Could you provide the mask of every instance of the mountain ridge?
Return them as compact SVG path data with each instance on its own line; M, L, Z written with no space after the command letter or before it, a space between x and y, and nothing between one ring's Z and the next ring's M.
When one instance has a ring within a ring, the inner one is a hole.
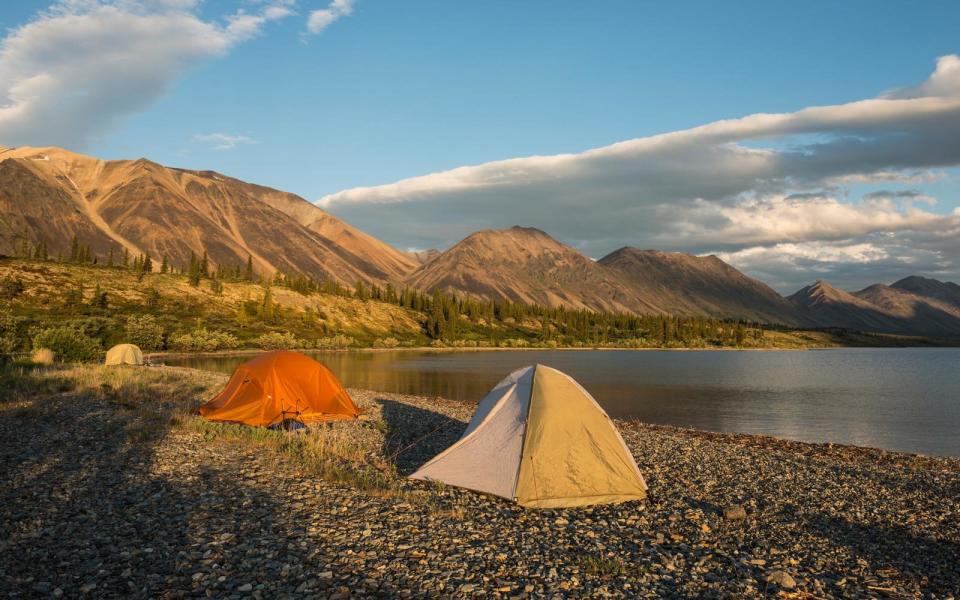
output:
M112 248L151 255L155 260L165 255L175 264L186 264L191 252L199 257L205 251L214 265L244 264L251 257L258 272L295 272L352 285L355 281L382 282L397 278L414 267L414 261L405 254L339 220L299 196L232 178L215 172L166 167L146 159L105 161L56 148L0 148L0 162L6 165L3 180L20 179L22 189L6 187L0 201L0 213L6 226L0 232L0 244L10 247L12 239L26 229L34 231L62 251L69 242L64 226L50 228L40 214L21 215L36 195L46 198L45 211L52 214L54 222L72 222L79 235L98 254L105 255Z
M358 280L370 285L407 285L426 291L436 288L479 297L588 310L736 319L798 327L839 327L868 331L960 336L960 285L915 275L887 285L878 284L850 293L819 281L786 297L714 256L622 247L595 261L537 228L516 226L475 232L444 251L404 252L352 226L297 195L233 178L214 171L167 167L147 159L103 160L53 147L0 148L0 251L16 252L25 235L32 245L44 240L51 254L66 251L73 235L101 259L111 253L149 254L157 267L164 256L176 265L184 265L191 255L207 254L213 265L240 265L251 259L257 272L268 276L280 271L353 286Z

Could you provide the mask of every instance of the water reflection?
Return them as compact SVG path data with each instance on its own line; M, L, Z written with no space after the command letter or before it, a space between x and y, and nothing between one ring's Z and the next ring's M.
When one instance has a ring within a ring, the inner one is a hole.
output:
M579 380L613 416L711 430L774 435L794 439L857 444L906 451L960 456L960 377L956 368L960 360L960 349L846 349L823 351L767 352L694 351L686 352L631 351L415 352L315 352L348 386L409 394L438 396L476 402L502 377L515 368L538 362L559 368ZM250 356L168 358L167 363L228 372Z

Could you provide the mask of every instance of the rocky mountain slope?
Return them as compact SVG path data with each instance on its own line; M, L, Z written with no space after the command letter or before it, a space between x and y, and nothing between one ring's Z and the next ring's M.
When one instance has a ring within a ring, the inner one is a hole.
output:
M14 251L25 230L33 244L44 238L51 253L65 250L74 234L96 254L105 255L111 250L150 254L158 264L163 255L174 264L184 264L192 251L198 255L206 251L213 265L245 264L251 256L258 273L296 272L351 284L358 280L381 281L395 279L415 266L415 260L335 218L298 196L237 180L212 172L168 168L145 159L105 161L55 148L0 148L0 252Z
M960 285L950 282L944 282L934 279L918 276L910 276L893 283L890 287L911 293L921 297L942 301L954 307L960 308Z
M840 290L821 281L797 291L789 299L800 311L805 321L816 326L827 327L841 327L863 331L872 331L888 333L920 334L938 337L960 336L960 306L955 306L933 297L927 297L899 288L882 284L875 284L859 291L851 293ZM926 281L951 286L934 280Z
M794 306L766 284L751 278L714 256L700 257L684 253L655 251L624 247L600 259L599 264L620 275L620 279L628 284L637 296L671 314L722 317L736 317L752 321L787 324L797 324L801 321Z
M555 306L615 311L659 312L659 307L646 304L632 293L629 287L613 273L575 250L559 242L537 228L513 227L505 230L486 230L474 233L414 271L406 280L410 285L424 289L438 289L466 293L479 297Z
M425 289L438 288L489 298L584 308L692 316L706 316L788 324L796 324L800 321L795 307L766 285L750 278L715 257L698 257L687 254L622 248L596 262L535 228L514 227L509 229L481 231L471 235L414 272L407 280L410 284Z

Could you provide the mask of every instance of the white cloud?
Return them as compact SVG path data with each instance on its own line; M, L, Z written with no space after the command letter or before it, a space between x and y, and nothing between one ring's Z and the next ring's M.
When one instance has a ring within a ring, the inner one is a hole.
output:
M310 13L308 17L307 26L308 31L312 34L318 34L336 21L343 17L348 16L353 13L353 0L332 0L327 8L315 10Z
M56 145L79 148L118 125L125 117L143 110L162 97L189 68L199 62L226 54L232 47L259 34L265 24L291 14L288 0L264 3L254 12L240 11L216 21L206 21L196 14L198 0L64 0L39 13L31 22L11 30L0 43L0 143L8 145Z
M891 232L900 243L907 234L923 234L931 246L923 252L943 252L944 232L957 228L957 217L922 208L934 199L918 190L912 197L897 196L896 186L921 185L943 177L943 170L960 165L960 57L942 57L926 82L870 99L779 114L755 114L655 136L635 139L579 153L508 159L411 178L385 185L349 189L320 198L319 205L400 246L446 247L473 229L533 224L597 257L623 244L667 249L734 252L740 249L802 243L859 246L866 236ZM850 201L845 186L867 183L895 186L890 193ZM894 243L880 238L869 242L882 246Z
M221 133L209 133L207 134L196 134L192 136L193 141L200 143L209 145L213 150L229 150L241 145L257 144L257 141L247 136L239 135L233 135Z

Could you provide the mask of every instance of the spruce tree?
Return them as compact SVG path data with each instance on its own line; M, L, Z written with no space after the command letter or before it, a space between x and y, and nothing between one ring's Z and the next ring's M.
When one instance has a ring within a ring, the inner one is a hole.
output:
M248 259L244 276L244 281L253 281L254 277L253 263L252 259L252 255L248 255Z
M201 277L200 264L196 257L196 255L191 251L188 274L188 279L191 286L196 287L199 285Z

